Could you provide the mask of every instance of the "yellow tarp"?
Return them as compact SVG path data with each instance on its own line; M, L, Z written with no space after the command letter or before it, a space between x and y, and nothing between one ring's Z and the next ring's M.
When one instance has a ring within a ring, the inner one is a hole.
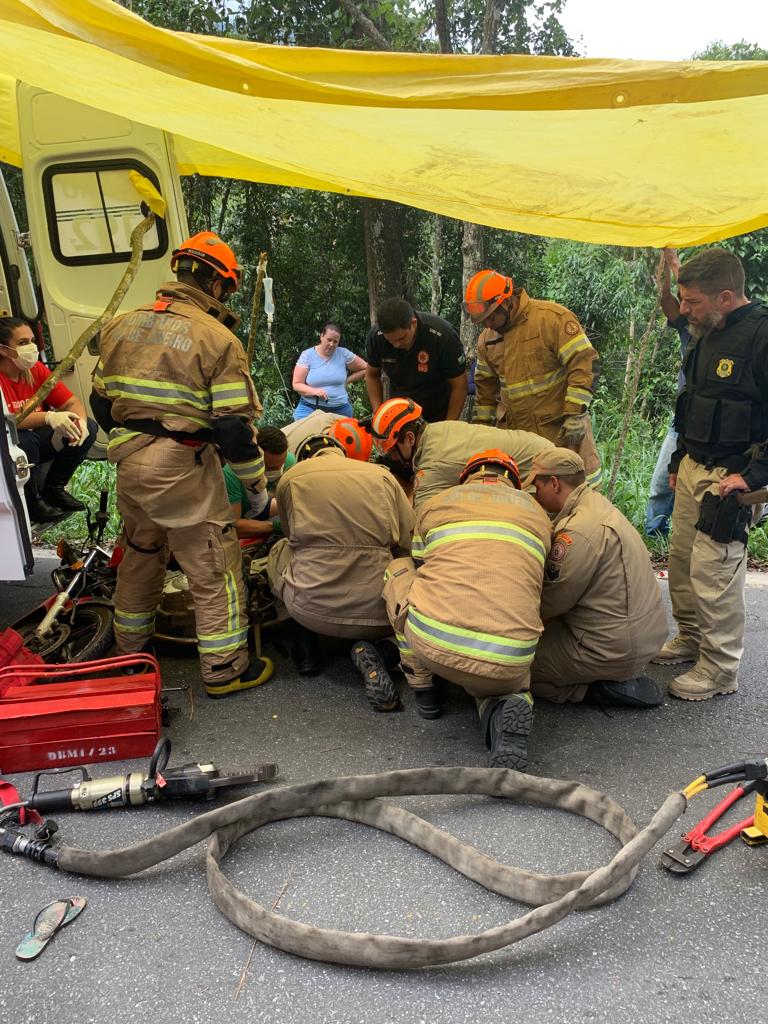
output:
M151 26L110 0L0 0L0 160L21 162L14 98L16 79L172 133L181 170L390 199L457 218L537 234L624 245L681 246L712 241L768 224L768 62L693 62L680 64L564 58L454 56L355 52L271 46L168 32Z

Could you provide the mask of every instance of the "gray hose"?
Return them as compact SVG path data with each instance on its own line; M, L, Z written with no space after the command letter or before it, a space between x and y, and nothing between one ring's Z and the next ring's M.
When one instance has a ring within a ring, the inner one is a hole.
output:
M573 910L584 909L615 899L631 885L640 861L685 809L686 800L682 793L671 793L646 827L640 831L619 805L598 791L578 783L534 777L505 769L428 768L325 780L263 792L209 812L123 850L96 852L67 847L60 850L59 865L62 870L99 877L125 877L161 862L210 836L206 860L209 889L217 906L239 928L263 942L307 958L366 967L403 969L453 962L499 949L556 923ZM229 882L219 865L232 843L267 822L308 815L345 818L390 832L429 852L488 889L537 908L510 922L482 933L439 940L424 940L322 929L289 920L245 896ZM384 801L381 797L451 793L489 795L569 811L597 823L618 839L622 847L607 865L592 871L549 876L505 866L398 806Z

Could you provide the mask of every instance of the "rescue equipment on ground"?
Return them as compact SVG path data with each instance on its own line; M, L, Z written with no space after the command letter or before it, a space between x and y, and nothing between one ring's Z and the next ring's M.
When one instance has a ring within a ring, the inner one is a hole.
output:
M124 878L159 863L210 836L206 860L209 889L220 911L248 934L277 948L311 959L373 968L410 969L467 959L502 948L553 925L574 910L583 910L610 902L629 889L641 861L685 809L689 800L708 788L734 782L755 781L758 794L755 825L762 837L768 837L768 759L725 766L699 777L682 791L671 793L642 830L618 804L603 793L576 782L540 778L501 768L425 768L310 782L254 795L211 811L135 845L114 851L91 851L56 845L52 833L30 837L21 826L0 821L0 848L68 872L103 878ZM382 829L430 853L489 890L535 907L522 917L483 932L435 940L427 940L321 929L288 919L243 895L224 875L219 864L233 843L268 822L312 815L346 819ZM603 827L621 843L621 849L601 868L558 875L545 875L500 864L437 827L381 797L451 793L485 795L563 810L582 816ZM20 801L8 810L26 811L25 802Z
M396 397L383 402L374 413L371 419L371 429L373 442L380 454L385 454L393 448L407 426L419 420L422 416L422 407L410 399Z
M277 776L278 767L275 763L262 764L251 772L224 773L210 763L188 763L176 768L167 768L171 750L171 741L168 737L160 739L154 749L146 772L132 772L122 775L93 779L85 766L57 768L37 773L34 778L30 797L19 804L26 809L46 813L61 811L88 811L140 806L172 800L187 799L213 800L220 789L228 789L269 781ZM39 788L41 779L46 776L74 772L81 772L81 779L68 789L44 790Z
M160 668L153 656L136 654L75 664L46 665L42 676L40 666L8 666L0 671L0 771L7 773L149 756L158 742L162 721Z
M768 842L768 808L766 804L768 793L768 759L734 763L713 770L698 777L683 791L688 799L709 789L736 782L737 786L700 821L691 829L682 835L681 841L666 850L661 857L659 864L675 874L687 874L699 867L703 860L740 835L748 845L761 845ZM708 835L709 830L738 800L753 793L757 794L753 815L713 836Z
M539 778L510 770L454 767L416 769L311 782L257 794L200 815L153 838L121 850L92 852L30 838L18 827L0 826L0 848L69 872L105 878L123 878L161 862L210 836L206 861L209 889L219 909L248 934L280 949L312 959L367 967L405 969L467 959L501 948L557 922L575 909L586 909L615 899L630 886L640 861L683 811L687 800L681 792L671 794L646 828L640 830L619 805L602 793L579 783ZM325 930L285 918L243 895L224 875L219 864L233 842L267 822L314 815L341 818L384 829L427 851L490 890L536 907L522 917L484 932L436 940L427 940ZM378 798L446 793L489 795L565 810L590 819L616 837L622 847L606 866L597 869L550 876L504 866L395 804Z

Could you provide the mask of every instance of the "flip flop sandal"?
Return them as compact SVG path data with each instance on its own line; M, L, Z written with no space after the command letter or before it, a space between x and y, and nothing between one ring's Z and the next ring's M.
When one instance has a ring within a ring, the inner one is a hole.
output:
M15 955L19 959L25 961L35 959L42 951L57 931L74 920L85 907L87 902L86 898L77 896L55 900L40 910L35 919L32 931L27 934L17 947Z

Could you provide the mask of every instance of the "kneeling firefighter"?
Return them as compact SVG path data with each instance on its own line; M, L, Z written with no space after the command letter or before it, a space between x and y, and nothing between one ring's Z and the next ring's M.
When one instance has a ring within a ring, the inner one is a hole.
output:
M155 609L160 601L169 549L187 575L194 603L201 672L207 693L215 698L258 685L269 678L274 670L269 659L249 658L247 642L248 621L240 553L232 523L218 450L247 489L253 508L268 502L263 459L252 424L263 412L250 377L244 348L232 331L239 321L222 302L240 286L242 272L231 249L212 232L200 232L173 252L171 266L178 280L161 286L154 303L115 318L103 329L91 403L99 424L110 431L108 459L117 464L117 504L124 521L125 551L115 590L115 636L120 654L144 650L154 632Z
M402 669L414 692L418 713L426 719L440 717L440 708L432 679L434 673L462 687L476 699L483 733L490 752L490 767L527 768L527 738L533 720L529 673L542 627L539 609L545 561L550 549L551 528L547 515L521 487L518 465L507 453L493 448L470 457L457 484L432 498L418 511L411 558L393 559L385 574L384 597L400 650Z

